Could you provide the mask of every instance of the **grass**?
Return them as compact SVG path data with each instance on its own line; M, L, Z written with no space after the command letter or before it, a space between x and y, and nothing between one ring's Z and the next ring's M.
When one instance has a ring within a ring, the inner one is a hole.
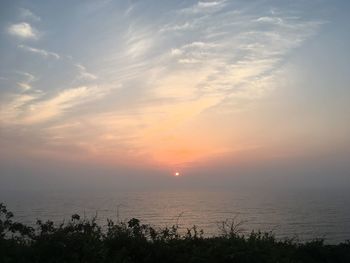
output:
M309 262L350 262L350 241L334 245L325 244L320 238L310 242L301 243L291 240L278 240L271 233L253 232L248 235L239 234L235 225L223 223L221 236L211 237L204 237L202 230L198 230L195 226L187 230L186 234L180 234L176 225L169 227L157 229L149 225L141 224L139 220L134 218L126 222L120 222L116 223L111 220L107 221L107 229L104 229L96 223L96 218L88 219L83 219L77 214L73 215L68 222L56 225L51 221L43 222L38 220L35 228L13 221L13 214L7 210L6 205L0 204L0 263L43 262L47 263L56 262L94 262L98 263L109 262L137 263L146 262L217 262Z

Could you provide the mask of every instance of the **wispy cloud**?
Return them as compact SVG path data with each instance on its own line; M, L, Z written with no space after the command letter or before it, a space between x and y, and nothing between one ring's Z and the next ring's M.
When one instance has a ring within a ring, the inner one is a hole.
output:
M22 80L19 82L17 82L17 84L23 91L27 91L31 89L32 88L31 83L35 81L36 80L35 76L27 72L18 72L18 74L23 76L24 78L24 80Z
M185 22L182 24L168 24L164 26L162 26L161 30L160 28L160 32L173 31L180 31L187 30L193 28L193 24L189 23L190 22Z
M300 18L280 15L282 17L255 17L251 15L239 14L221 17L221 13L204 17L201 28L197 28L196 36L197 40L174 47L170 51L171 56L179 63L187 67L186 70L188 76L193 76L194 72L198 72L199 68L205 69L206 78L199 83L187 86L187 88L197 90L198 94L221 94L222 98L233 98L232 94L242 94L242 91L256 100L256 96L252 93L251 89L255 90L256 94L264 94L257 90L257 87L252 88L251 82L259 80L262 82L266 80L276 72L280 64L288 53L293 49L301 45L304 41L315 33L323 22L321 21L304 21ZM222 32L223 34L209 39L208 35L215 32ZM209 3L207 8L225 3ZM275 27L266 27L260 23L266 23L273 24ZM236 32L227 35L228 30ZM176 75L176 71L171 73Z
M81 64L77 63L79 64L75 64L75 67L79 70L79 74L77 78L80 79L92 80L96 80L98 77L95 75L87 71L86 67Z
M283 22L283 20L279 17L263 16L265 17L260 17L255 20L256 22L265 23L278 24L282 24Z
M223 4L225 1L199 1L197 5L198 7L203 8L210 8L218 6Z
M17 83L19 87L23 89L25 91L27 91L31 89L31 86L27 83L23 82L19 82Z
M103 123L111 129L95 135L99 138L112 138L117 133L121 135L116 144L121 144L123 136L132 136L133 140L125 140L127 149L133 149L135 155L147 155L160 162L182 162L213 154L208 148L217 150L222 148L205 145L205 140L189 141L186 135L178 135L181 127L213 107L218 107L225 111L236 111L238 107L243 107L252 101L257 100L275 88L281 64L288 54L316 32L322 23L318 21L307 21L279 13L279 17L275 19L268 19L258 15L246 14L237 10L221 12L228 3L223 1L216 2L200 2L186 9L180 11L171 19L166 19L166 24L157 31L146 25L142 25L138 28L136 24L128 30L126 42L129 51L124 53L132 58L126 61L134 64L123 65L117 64L119 69L124 67L133 78L124 80L127 87L129 80L147 95L143 100L145 104L133 105L131 110L123 109L121 113L116 110L112 118L96 116L94 123ZM101 145L112 145L108 141L99 141ZM274 27L267 27L263 23L271 23ZM125 58L121 53L119 58ZM167 44L161 46L162 41Z
M151 49L154 43L154 37L152 29L145 27L138 28L137 26L133 25L131 25L125 35L126 53L129 56L134 59L136 59L143 56L148 51Z
M226 3L226 1L224 0L220 1L199 1L195 4L190 7L185 8L180 10L180 13L191 14L205 13L209 13L218 11L224 7Z
M30 105L28 114L23 120L24 122L29 123L35 123L45 121L60 115L65 111L75 106L86 102L90 100L94 96L98 97L99 93L97 87L87 87L83 86L78 88L67 89L62 91L55 96L49 99L35 103Z
M9 97L4 107L8 122L47 132L47 142L57 145L77 145L97 154L116 154L120 149L134 156L146 156L160 162L183 162L209 155L227 151L227 145L216 143L200 135L204 131L193 132L195 125L191 126L197 118L217 109L232 113L259 99L275 88L280 69L289 54L317 32L322 22L315 19L303 19L288 11L275 13L250 10L250 5L239 11L236 2L224 1L199 1L184 8L182 3L180 9L162 13L157 18L141 17L135 19L140 3L136 3L121 13L123 27L99 32L99 39L105 39L102 49L97 43L85 43L88 56L75 59L46 50L19 44L20 49L48 58L61 59L49 66L58 68L45 68L42 78L47 78L42 82L44 93L34 94L30 79L15 81L25 92ZM35 35L34 30L28 25L17 31L24 35ZM118 85L118 89L106 88ZM48 84L55 87L45 89ZM84 65L76 62L84 60ZM58 81L57 86L52 80Z
M8 96L6 101L2 103L2 107L0 112L1 122L2 124L7 126L11 125L15 125L19 123L20 123L21 114L23 113L25 107L29 104L37 99L42 95L40 94L13 94L15 95Z
M11 100L3 106L3 121L20 124L35 124L47 121L57 117L63 114L68 110L85 103L99 99L106 94L106 90L96 86L82 86L63 90L53 96L49 97L45 96L45 94L26 94L13 96Z
M40 55L47 58L51 57L52 58L56 59L60 59L60 56L56 53L48 51L43 49L39 49L32 47L24 45L18 45L18 47L26 51Z
M41 18L35 14L30 10L25 8L21 8L19 9L20 13L20 18L23 19L27 19L35 21L41 21Z
M9 34L22 38L27 39L34 39L38 38L38 31L34 28L28 23L24 22L16 24L14 24L10 25L7 30Z

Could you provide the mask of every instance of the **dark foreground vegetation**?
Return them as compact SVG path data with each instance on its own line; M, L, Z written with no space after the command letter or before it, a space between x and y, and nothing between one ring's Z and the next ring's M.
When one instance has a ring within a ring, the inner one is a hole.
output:
M126 263L137 262L217 262L309 262L350 262L350 242L334 245L325 245L321 239L305 243L298 243L291 240L278 240L270 233L253 232L247 236L239 235L235 225L224 223L222 227L222 235L217 237L204 237L202 231L198 231L196 227L187 230L187 234L180 235L176 225L170 228L156 229L148 225L140 224L140 220L132 219L126 223L122 222L115 223L109 220L106 229L98 225L95 218L89 220L81 219L79 215L73 215L68 222L57 225L50 221L44 222L38 220L35 228L13 221L13 214L7 210L0 202L0 263L21 262L94 262L98 263L109 262L122 262Z

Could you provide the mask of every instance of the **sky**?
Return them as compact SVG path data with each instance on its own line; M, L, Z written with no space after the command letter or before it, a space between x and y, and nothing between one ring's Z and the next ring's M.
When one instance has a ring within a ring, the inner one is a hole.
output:
M173 1L92 1L4 1L0 3L0 139L1 188L15 188L61 186L133 185L144 186L185 185L226 186L232 184L289 186L333 186L350 187L350 60L349 1L304 0L288 1L259 0ZM173 178L174 172L179 172L181 176Z

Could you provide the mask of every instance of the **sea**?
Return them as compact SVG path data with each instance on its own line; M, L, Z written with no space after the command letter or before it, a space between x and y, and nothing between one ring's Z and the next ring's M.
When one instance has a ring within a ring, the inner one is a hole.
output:
M54 221L56 223L68 222L73 214L79 214L83 217L90 218L96 216L99 224L105 226L108 218L117 221L127 221L132 218L138 218L142 223L151 225L157 228L178 225L180 232L185 233L187 229L196 225L197 229L202 229L205 236L216 236L223 233L223 222L225 226L235 225L238 232L242 234L248 234L252 231L272 232L278 239L292 238L296 241L304 242L319 238L324 239L326 243L338 243L350 240L350 191L344 190L305 189L283 190L259 189L249 190L243 189L237 190L202 190L196 189L178 190L119 190L111 189L107 190L60 190L0 191L0 202L4 203L10 211L14 213L16 220L34 226L37 219Z

